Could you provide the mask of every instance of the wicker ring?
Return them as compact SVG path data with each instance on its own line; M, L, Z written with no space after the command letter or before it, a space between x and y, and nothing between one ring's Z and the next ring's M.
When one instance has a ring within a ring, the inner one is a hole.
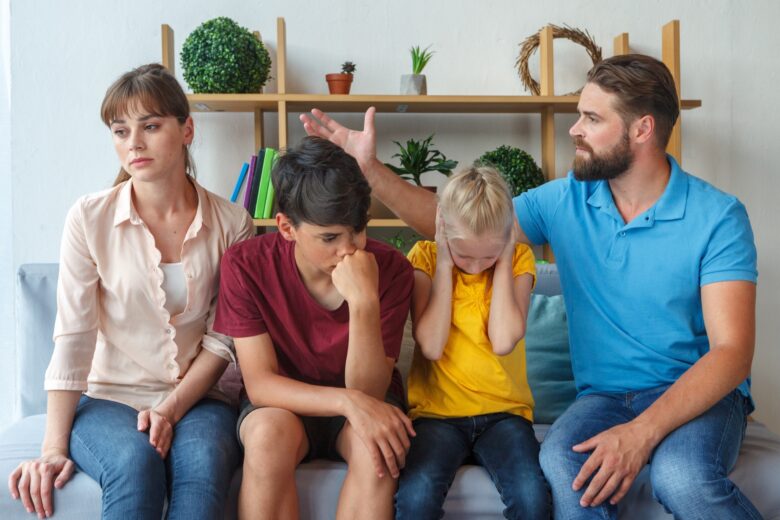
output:
M516 65L521 80L526 89L531 91L533 95L540 95L540 84L530 74L528 68L528 60L538 47L540 43L540 30L525 39L521 46L521 50L515 65ZM567 26L561 27L554 25L548 25L552 28L553 38L562 38L567 39L584 47L591 59L594 65L602 60L601 48L595 42L588 32ZM581 88L576 91L566 94L567 96L572 95L577 95L581 92Z

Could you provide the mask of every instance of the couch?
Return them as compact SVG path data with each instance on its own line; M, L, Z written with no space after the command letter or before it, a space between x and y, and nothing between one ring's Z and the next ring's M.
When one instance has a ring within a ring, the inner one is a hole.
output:
M17 314L16 349L15 422L0 434L0 475L3 481L20 461L38 456L44 432L46 395L43 389L43 377L53 346L51 339L55 313L55 296L58 268L57 264L27 264L20 268L17 278L16 309ZM529 379L537 402L537 421L551 422L566 406L575 395L568 356L568 340L565 315L555 265L539 264L537 287L532 298L527 339ZM767 519L780 519L780 437L756 421L750 421L738 462L731 476ZM459 470L445 503L446 519L501 518L502 505L499 496L487 474L480 466L466 465ZM338 493L345 474L345 464L326 461L315 461L299 466L296 476L299 491L301 518L318 519L334 519ZM55 518L80 520L100 517L100 486L87 475L77 472L64 488L55 492ZM672 518L653 499L646 468L639 476L620 505L620 518L634 520ZM0 493L0 519L32 518L19 502L12 499L4 488ZM231 498L224 517L235 518L236 498L241 476L239 468L231 485ZM413 345L407 332L402 357L399 361L402 372L407 371ZM538 439L543 440L548 424L536 424Z

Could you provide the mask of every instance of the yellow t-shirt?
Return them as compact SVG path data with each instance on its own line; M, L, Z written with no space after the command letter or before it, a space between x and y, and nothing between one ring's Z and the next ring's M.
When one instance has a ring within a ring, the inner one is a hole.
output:
M442 418L463 417L504 412L519 415L532 422L534 402L526 375L525 342L521 340L509 355L499 356L493 353L487 331L492 289L493 268L473 276L453 266L452 321L448 340L440 359L431 362L416 347L408 381L408 396L411 418L424 417ZM436 265L436 242L420 241L413 247L407 256L415 268L433 278ZM528 273L535 277L535 262L532 250L524 244L517 244L513 260L513 277Z

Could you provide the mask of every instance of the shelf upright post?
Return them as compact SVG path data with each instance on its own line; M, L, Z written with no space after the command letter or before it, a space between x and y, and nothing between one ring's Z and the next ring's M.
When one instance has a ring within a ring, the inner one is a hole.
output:
M541 116L542 171L548 181L556 178L555 163L555 127L554 110L552 105L542 109ZM554 70L553 47L553 36L552 27L547 26L540 31L540 95L545 96L554 96ZM554 262L554 255L550 247L547 243L543 249L543 258L550 262Z
M679 20L673 20L663 26L662 31L662 61L667 66L671 73L674 80L677 93L679 100L681 91L680 84L680 33ZM678 164L682 164L681 152L682 148L681 137L681 117L678 118L673 128L669 142L667 146L667 153L671 155L677 160Z
M161 27L162 55L162 64L170 73L175 75L174 44L174 33L172 28L167 24L162 24Z
M284 17L277 17L277 89L279 94L287 94L286 83L286 27ZM278 103L278 126L279 140L278 144L279 150L286 148L288 143L288 118L287 101L281 98Z
M624 32L614 38L613 42L614 56L629 54L630 53L629 40L629 33Z
M259 150L264 147L264 112L262 108L255 108L253 112L254 114L254 150ZM262 43L262 38L259 31L254 31L253 34L258 41ZM262 93L262 86L259 92Z

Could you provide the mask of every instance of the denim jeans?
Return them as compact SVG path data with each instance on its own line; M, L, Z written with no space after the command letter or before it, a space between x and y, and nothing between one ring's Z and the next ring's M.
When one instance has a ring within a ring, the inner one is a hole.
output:
M650 458L650 479L654 496L674 517L687 520L702 519L761 519L760 514L727 476L735 464L745 431L747 400L738 390L734 390L706 412L669 434L655 449ZM578 399L555 421L542 444L540 462L552 489L554 515L556 519L617 518L617 507L606 502L597 507L582 508L578 503L587 486L576 492L572 490L572 483L590 453L575 453L571 447L612 427L632 420L653 404L669 386L622 394L590 394Z
M70 440L70 453L79 470L83 471L99 483L102 489L102 519L160 519L163 514L166 496L168 498L167 519L222 519L231 479L240 459L240 453L234 430L237 415L234 409L225 403L211 399L200 400L175 426L171 447L164 461L149 443L149 433L137 431L137 411L131 407L116 402L82 396L78 406Z
M441 519L444 513L442 507L449 488L459 467L471 456L486 469L497 488L505 506L504 513L505 518L548 519L550 515L550 501L549 490L538 462L539 446L530 423L521 417L504 413L498 413L471 417L444 419L417 418L414 422L416 435L412 440L405 467L401 474L396 499L396 520Z

